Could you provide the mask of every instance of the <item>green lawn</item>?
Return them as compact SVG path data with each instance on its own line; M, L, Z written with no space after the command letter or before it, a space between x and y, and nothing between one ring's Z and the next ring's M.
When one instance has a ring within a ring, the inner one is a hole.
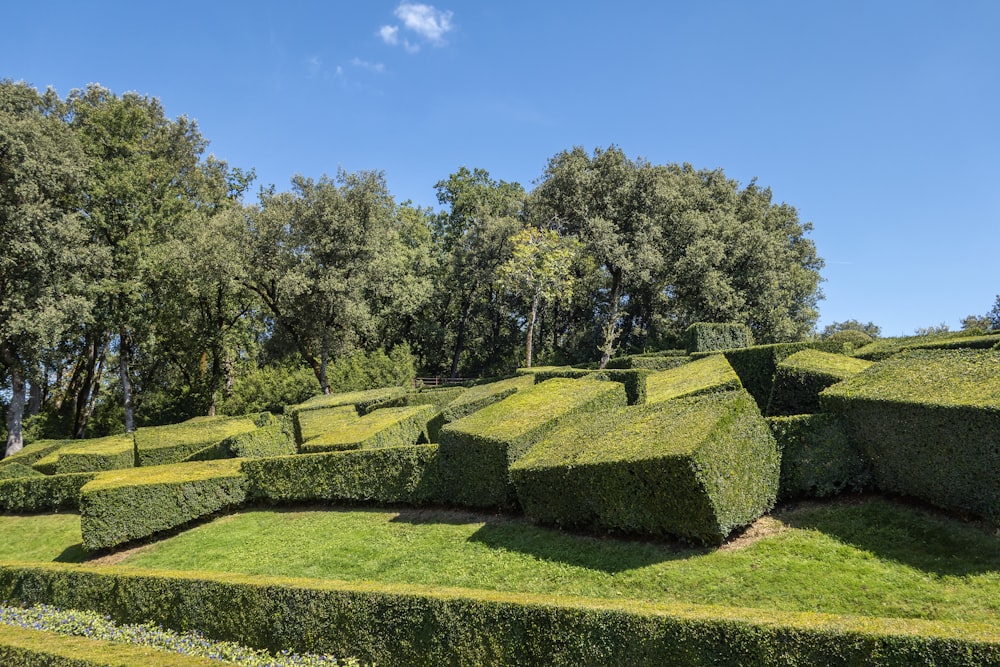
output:
M742 547L713 550L567 534L516 519L431 510L250 511L219 519L127 555L121 565L146 568L230 571L250 574L379 581L664 602L673 601L786 610L945 620L1000 622L1000 540L976 527L886 500L869 499L786 507L765 523L770 533ZM80 537L71 524L73 514L48 517L0 517L0 530L4 536L0 558L49 560L73 550Z

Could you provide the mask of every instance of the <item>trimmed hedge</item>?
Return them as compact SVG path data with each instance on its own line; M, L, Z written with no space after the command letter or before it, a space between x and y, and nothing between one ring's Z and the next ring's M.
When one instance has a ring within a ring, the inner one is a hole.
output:
M18 464L26 466L31 466L37 461L64 446L79 441L67 440L41 440L24 446L21 450L10 456L0 459L0 470L9 465Z
M316 501L398 503L417 505L443 501L437 445L412 445L412 446L286 456L243 461L242 470L247 479L249 498L277 503Z
M421 405L432 405L435 409L435 413L426 424L426 437L428 442L437 442L440 428L448 421L444 415L444 411L449 404L458 399L468 390L464 387L459 386L455 387L448 387L424 389L410 392L400 397L388 400L375 406L375 408L394 407L405 407Z
M745 324L728 323L696 323L689 326L682 335L682 342L687 353L715 351L749 347L753 345L753 338L750 329Z
M347 427L355 423L359 417L357 411L353 405L344 405L327 408L296 412L291 415L293 426L294 439L298 445L332 431Z
M972 512L992 520L1000 519L1000 356L991 351L906 351L881 362L864 373L827 388L819 397L823 410L845 416L849 435L869 458L878 489L918 497L944 508Z
M94 551L113 547L171 529L221 510L241 506L246 498L246 481L240 472L240 459L222 460L148 467L101 474L82 489L80 503L81 529L85 550Z
M971 335L961 332L949 332L928 336L915 336L881 339L857 349L852 354L856 357L871 361L880 361L906 350L935 349L996 349L1000 344L1000 333L984 335Z
M523 389L533 386L534 382L534 374L526 374L472 387L447 405L443 412L445 423L456 421Z
M299 446L300 454L411 445L415 444L422 439L427 440L427 424L436 414L436 408L431 405L417 405L412 407L390 408L380 408L360 417L342 413L334 413L332 421L324 422L310 417L321 417L326 411L313 411L296 415L300 419L306 418L303 434L320 431L317 435L305 438Z
M751 397L743 390L633 407L562 424L511 466L511 475L526 514L541 521L566 526L612 529L647 535L669 534L718 545L735 529L749 524L773 507L778 488L779 458L774 439Z
M577 369L569 367L563 367L534 373L534 380L536 384L555 378L581 379L586 378L620 383L624 385L629 405L643 404L646 400L646 380L654 372L646 369L631 369L621 370L615 369L597 370Z
M896 619L677 604L653 604L632 600L616 601L361 582L339 582L207 573L139 572L122 568L88 566L0 565L0 599L93 610L123 622L150 621L178 630L198 629L209 637L276 651L283 649L354 656L382 667L436 665L692 665L788 665L906 667L918 664L972 667L1000 663L1000 633L995 624Z
M518 392L442 428L440 440L440 457L446 497L454 503L478 507L510 506L514 504L514 494L508 471L509 466L562 421L625 405L627 401L624 388L618 383L589 379L576 380L555 378Z
M785 416L814 413L819 412L819 393L827 387L859 373L870 367L873 363L839 354L833 354L813 349L804 349L778 363L766 414L772 416Z
M741 389L742 385L738 376L724 355L712 355L676 368L655 373L646 378L646 404L653 404L672 399L706 393Z
M0 624L0 665L12 667L93 667L155 665L159 667L218 667L219 661L158 650L149 647L137 646L80 637L64 636L54 633Z
M131 434L122 434L100 438L75 441L71 444L61 447L36 461L32 467L46 474L85 472L95 472L131 468L135 466L135 444Z
M44 476L42 473L26 465L18 463L14 463L0 468L0 480L28 477L35 477Z
M76 509L79 505L81 488L97 476L97 472L47 475L0 480L0 510L15 513L49 512L61 509Z
M871 471L865 458L847 437L846 425L840 416L826 414L816 414L785 417L768 417L767 421L776 440L781 457L781 470L778 499L785 500L805 497L810 498L822 498L848 491L860 491L871 485Z
M644 369L656 371L665 370L676 368L689 362L690 358L686 356L675 356L671 355L655 356L633 355L611 359L605 368L612 369Z
M136 448L137 466L154 466L180 462L200 450L234 436L250 432L258 428L254 416L228 417L196 417L181 423L162 426L138 428L134 434Z
M405 394L406 390L401 387L387 387L368 390L316 396L300 404L292 406L286 406L283 414L292 415L305 411L344 406L354 406L359 414L364 414L370 407Z

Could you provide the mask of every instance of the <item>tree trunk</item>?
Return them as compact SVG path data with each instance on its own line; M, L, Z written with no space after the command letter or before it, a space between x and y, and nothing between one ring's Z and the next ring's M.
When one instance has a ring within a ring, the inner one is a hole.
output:
M40 412L44 390L43 384L45 376L43 371L36 367L34 370L33 376L30 381L30 386L27 412L29 417L37 416Z
M102 344L101 351L94 373L93 389L87 401L83 407L78 420L74 427L73 437L79 439L84 437L87 426L95 408L98 397L100 393L101 383L100 385L106 359L107 347Z
M89 419L88 407L91 403L92 393L96 390L98 349L103 344L97 338L88 335L86 344L85 359L79 366L85 366L82 384L74 399L74 409L73 413L74 423L74 437L82 438L86 427L86 423Z
M23 449L23 434L22 429L25 404L25 376L23 367L13 348L5 342L0 348L0 358L8 368L11 380L11 399L7 413L7 437L4 457L8 457Z
M621 271L612 271L612 283L610 309L608 322L604 330L604 341L601 349L602 355L599 366L599 370L605 368L615 350L615 343L619 333L617 323L620 312L620 305L622 285L622 276Z
M472 309L473 300L470 295L463 303L462 310L462 314L460 318L453 357L450 372L450 378L456 378L458 374L458 369L461 355L464 349L467 321Z
M217 403L216 396L223 371L222 366L221 355L217 348L213 348L212 355L212 365L209 386L210 403L207 412L207 416L214 417L217 411Z
M225 362L225 374L224 395L224 399L230 399L233 394L234 383L235 379L234 375L235 371L231 352L227 352Z
M533 339L534 329L539 302L539 296L537 293L533 299L527 328L526 343L526 367L531 369L532 363Z
M121 387L122 385L125 428L126 433L133 433L135 429L134 410L132 388L129 376L129 346L128 335L126 330L123 326L120 330L119 355L119 364Z

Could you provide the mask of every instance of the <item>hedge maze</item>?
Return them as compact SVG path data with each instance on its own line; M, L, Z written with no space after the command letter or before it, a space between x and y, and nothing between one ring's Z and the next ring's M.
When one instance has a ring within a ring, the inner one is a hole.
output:
M134 434L79 441L41 441L0 462L0 511L15 513L79 511L84 548L96 553L147 539L243 506L318 503L464 507L522 514L546 525L643 537L671 536L702 545L718 545L771 510L777 500L827 497L860 489L898 494L995 522L1000 519L1000 355L998 335L870 342L841 340L754 346L744 326L699 325L686 336L687 350L622 358L614 369L546 367L466 387L414 390L395 387L317 397L276 414L201 418L175 425L141 428ZM804 614L778 622L740 617L721 625L683 610L627 611L508 600L501 595L450 597L393 588L301 592L299 583L260 583L288 597L287 614L313 597L364 624L399 617L398 625L386 637L340 622L341 644L362 648L385 663L458 652L458 662L587 661L590 654L545 647L527 635L541 627L573 636L562 647L586 646L595 628L613 617L616 629L603 629L609 660L632 659L631 632L647 638L641 660L665 662L677 648L713 656L723 646L757 657L762 637L792 662L828 659L827 648L857 665L878 652L921 662L947 659L951 651L993 659L1000 655L1000 637L986 632L981 642L908 629L859 628ZM138 577L53 567L31 572L0 567L0 595L27 601L69 602L128 616L117 601L97 600L102 576L145 596L147 588L184 589L185 578ZM225 597L229 589L251 597L273 614L278 603L238 576L198 582L200 594ZM465 635L428 644L422 631L429 614L440 624L464 622L495 644L495 651ZM208 603L174 590L168 598L196 608ZM76 590L62 580L73 576L94 581ZM44 601L46 589L72 599ZM26 585L24 577L49 583Z

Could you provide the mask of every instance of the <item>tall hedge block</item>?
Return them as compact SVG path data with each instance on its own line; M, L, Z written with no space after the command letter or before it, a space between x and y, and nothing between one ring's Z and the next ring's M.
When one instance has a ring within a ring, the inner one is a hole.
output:
M750 524L773 506L778 491L779 459L773 436L751 397L743 390L632 407L579 420L567 420L510 467L520 503L528 516L556 525L620 530L645 535L674 535L710 544L719 544L735 529Z
M534 379L536 384L544 382L553 378L561 378L580 379L587 378L621 383L625 388L628 404L632 405L645 403L646 399L646 384L648 376L654 372L648 369L612 369L598 370L580 369L569 367L555 368L534 373Z
M926 336L914 336L880 339L869 344L858 348L852 354L859 358L871 361L880 361L906 350L935 349L996 349L1000 344L1000 332L986 335L969 335L964 332L948 332Z
M51 512L62 509L76 509L79 505L81 488L97 476L98 472L84 472L24 477L0 480L0 510L13 513Z
M106 549L172 529L213 513L242 505L246 498L246 480L240 472L240 459L222 460L139 468L101 474L81 489L80 512L84 548L90 551Z
M1000 518L1000 356L991 351L906 351L878 364L867 371L828 388L819 396L823 411L844 415L850 436L870 459L876 485L883 490L921 498L946 509L964 510L995 520Z
M714 351L748 347L754 344L751 330L745 324L729 323L695 323L688 327L683 334L682 341L688 354L699 352Z
M79 440L59 448L36 461L32 467L46 474L86 472L95 472L135 467L135 444L132 434L122 434L93 439Z
M840 416L827 414L807 414L787 417L768 417L767 421L775 437L781 457L781 468L779 498L783 500L798 498L821 498L847 491L859 491L871 485L871 473L867 460L847 436L846 424Z
M258 426L252 416L219 417L197 417L178 424L140 428L134 434L137 460L136 465L143 466L154 466L180 462L198 451L234 436L254 431Z
M774 416L785 416L815 413L819 411L819 393L827 387L862 372L870 367L873 363L839 354L834 354L812 349L806 349L795 353L777 364L775 376L767 409L765 413Z
M738 376L724 355L711 355L696 361L649 375L646 379L646 404L653 404L672 399L701 394L740 389L742 385Z
M334 408L327 411L311 411L295 415L300 421L303 440L299 447L300 454L310 453L411 445L427 437L427 424L438 413L434 405L418 405L409 407L377 409L360 417L342 408ZM321 421L325 415L328 419Z
M305 411L344 406L353 406L361 415L373 406L404 395L407 391L401 387L386 387L360 391L315 396L300 404L286 407L283 414L292 415Z
M27 477L35 477L44 476L42 473L31 467L18 463L13 463L6 466L0 467L0 480Z
M249 497L276 503L299 502L370 502L418 505L442 501L437 445L411 445L413 446L297 455L243 461L242 470L248 481Z
M515 377L471 387L460 396L451 401L444 409L443 415L446 422L456 421L491 404L498 402L520 390L526 389L534 385L534 378L532 374L523 374Z
M624 386L618 383L587 379L578 380L555 378L520 391L496 403L442 428L440 439L440 458L447 500L459 504L480 507L513 505L514 495L508 472L508 467L564 420L577 418L627 404Z
M21 450L14 454L0 459L0 470L7 466L17 464L25 466L31 466L36 462L42 458L65 446L74 442L73 440L41 440L24 446Z

